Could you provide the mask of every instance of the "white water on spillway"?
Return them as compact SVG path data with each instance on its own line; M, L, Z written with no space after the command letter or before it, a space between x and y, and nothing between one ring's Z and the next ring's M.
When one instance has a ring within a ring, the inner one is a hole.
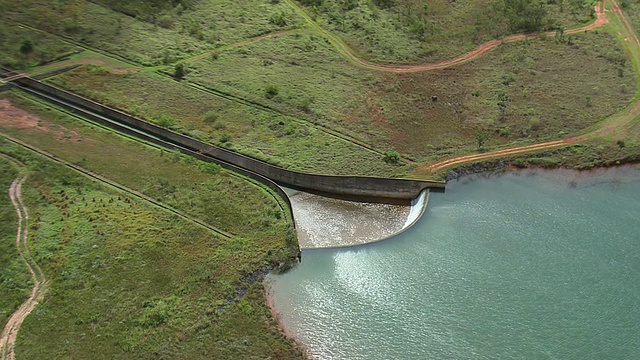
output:
M299 245L303 249L345 247L375 242L390 237L406 229L419 219L425 208L428 196L428 191L423 192L414 202L412 206L406 206L356 202L334 199L290 189L285 189L289 196L293 210L298 233Z

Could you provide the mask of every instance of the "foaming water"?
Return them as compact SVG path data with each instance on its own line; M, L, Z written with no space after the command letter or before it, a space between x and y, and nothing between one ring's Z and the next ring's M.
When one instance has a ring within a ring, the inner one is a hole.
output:
M426 213L416 225L392 240L345 249L304 250L302 263L287 274L268 277L273 305L285 327L307 348L311 357L319 359L472 359L483 358L640 359L640 231L637 225L640 214L640 172L634 167L619 170L586 175L572 172L519 172L493 176L466 178L449 186L446 194L432 193Z
M408 216L416 217L414 208L420 208L424 201L412 207L370 203L361 203L330 198L288 189L298 231L299 245L303 249L341 247L365 244L377 241L390 236L402 230Z

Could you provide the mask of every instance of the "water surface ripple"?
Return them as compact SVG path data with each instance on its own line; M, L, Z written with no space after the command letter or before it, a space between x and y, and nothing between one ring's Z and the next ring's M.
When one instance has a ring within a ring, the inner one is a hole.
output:
M571 172L521 172L465 179L449 186L446 194L432 194L426 213L416 225L398 237L378 243L343 249L304 250L302 263L289 273L268 278L274 308L284 325L308 350L310 357L320 359L504 359L640 359L640 194L640 172L634 167L587 176Z

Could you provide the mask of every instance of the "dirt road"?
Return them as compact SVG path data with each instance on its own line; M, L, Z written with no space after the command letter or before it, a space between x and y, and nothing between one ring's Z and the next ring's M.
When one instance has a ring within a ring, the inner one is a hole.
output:
M27 209L22 200L21 191L22 185L27 177L26 167L15 160L1 153L0 156L16 164L20 167L20 172L9 188L9 196L18 216L18 226L16 238L16 246L32 277L34 285L30 294L26 301L13 313L7 322L0 336L0 359L5 360L11 360L15 359L14 347L19 329L24 320L43 297L48 287L48 283L41 269L35 262L32 257L28 248L28 223L29 217Z
M467 155L445 160L432 164L424 164L420 166L414 171L414 175L432 175L446 168L468 162L475 162L499 157L549 149L584 141L589 138L594 138L619 134L625 131L640 115L640 100L636 100L629 105L626 109L609 117L586 135L560 140L488 152L484 153ZM631 43L631 55L636 61L640 61L640 40L616 1L611 0L607 3L611 4L610 11L621 24L620 35L626 39L634 39ZM600 2L596 8L598 15L598 20L586 27L565 32L565 34L569 34L603 25L609 21L604 16L604 2Z
M538 37L542 35L542 33L513 35L505 38L491 41L481 45L477 48L456 58L435 63L418 65L392 65L376 64L365 60L357 56L349 46L341 39L337 36L324 29L308 16L309 15L291 0L285 0L296 12L296 13L304 18L310 26L323 34L334 46L337 50L351 61L360 67L372 70L395 73L409 73L427 71L446 68L457 65L480 56L502 44ZM597 17L595 21L587 25L574 29L566 30L563 34L573 34L597 28L602 26L608 22L605 12L604 3L598 2L595 7ZM546 36L554 36L556 32L546 32Z

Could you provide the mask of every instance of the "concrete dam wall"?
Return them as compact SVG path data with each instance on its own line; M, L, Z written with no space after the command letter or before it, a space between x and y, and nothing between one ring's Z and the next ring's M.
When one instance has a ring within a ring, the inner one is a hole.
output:
M181 151L187 150L197 157L212 157L220 161L222 165L229 165L246 171L238 171L263 183L263 177L283 185L316 194L348 200L396 204L408 204L425 189L444 190L445 186L444 182L403 179L394 179L359 176L333 176L305 173L284 169L270 164L220 147L197 140L134 117L117 110L30 78L22 78L14 81L28 90L35 90L40 96L44 95L53 100L65 102L74 107L73 112L80 112L84 109L103 117L88 116L92 119L105 125L152 142L159 143L164 146L169 142ZM261 175L257 178L248 173ZM141 136L140 132L147 134L147 136Z

